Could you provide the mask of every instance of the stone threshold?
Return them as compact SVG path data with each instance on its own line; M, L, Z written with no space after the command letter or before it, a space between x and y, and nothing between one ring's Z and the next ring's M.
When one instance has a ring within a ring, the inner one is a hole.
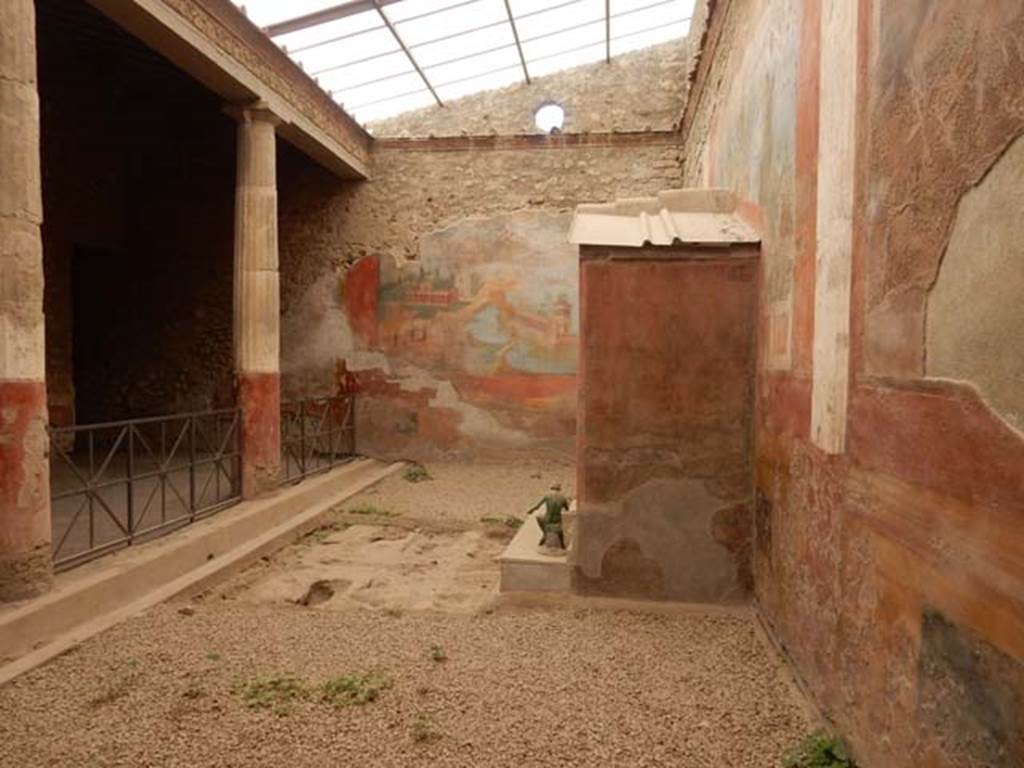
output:
M0 613L0 686L59 655L91 637L159 603L180 595L197 593L321 525L328 512L340 502L368 488L404 466L403 462L387 463L362 458L324 474L233 507L155 541L128 548L57 576L52 590L41 597L12 606Z

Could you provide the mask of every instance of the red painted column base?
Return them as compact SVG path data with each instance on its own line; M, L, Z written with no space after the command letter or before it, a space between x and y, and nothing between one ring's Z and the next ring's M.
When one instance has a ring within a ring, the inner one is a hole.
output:
M279 483L281 464L280 403L280 373L238 373L237 378L237 402L241 411L241 430L240 435L242 487L243 498L251 498L277 487Z
M46 382L0 381L0 603L34 597L50 588L52 578L51 532L46 396Z

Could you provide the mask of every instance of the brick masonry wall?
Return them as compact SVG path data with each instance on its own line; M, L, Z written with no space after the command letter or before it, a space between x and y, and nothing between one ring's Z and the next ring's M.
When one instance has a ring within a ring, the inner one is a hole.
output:
M815 319L827 308L815 302L819 161L821 61L843 49L824 39L822 5L811 0L718 0L683 128L685 183L729 186L758 206L764 220L755 468L757 489L753 554L755 589L761 609L817 699L853 744L861 765L963 767L1024 764L1024 571L1019 554L1024 546L1024 439L1018 425L1021 316L1012 286L1019 284L1021 228L1019 210L1024 107L1019 88L1024 11L1012 2L983 15L955 0L918 4L889 0L861 0L856 44L864 58L857 90L857 157L853 220L849 406L844 449L827 455L811 438Z

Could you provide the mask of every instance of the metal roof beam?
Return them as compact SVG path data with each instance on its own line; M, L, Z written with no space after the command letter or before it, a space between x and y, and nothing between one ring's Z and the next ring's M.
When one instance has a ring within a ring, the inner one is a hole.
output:
M457 61L475 56L515 47L522 53L522 44L594 24L601 23L601 19L547 32L532 38L524 39L518 37L518 31L513 22L513 29L516 39L514 43L494 47L458 58L435 63L424 67L426 69ZM495 22L430 39L408 46L410 50L453 39L505 24L505 20ZM288 49L288 53L297 53L352 37L387 28L385 24L312 43L292 49ZM338 65L334 65L309 73L314 76L331 72L353 65L384 57L402 51L398 48ZM464 5L479 2L479 0L467 0L453 5L395 22L395 26L417 19L425 18ZM522 19L542 14L560 8L578 3L583 0L567 0L550 7L522 14L514 18ZM659 0L651 4L642 6L611 16L615 18L643 11L653 7L670 3L676 0ZM527 75L527 83L531 82ZM521 54L521 60L526 61Z
M309 73L312 76L317 77L321 75L341 70L342 69L393 55L402 52L401 47L375 54L338 65L333 65L320 70L316 70Z
M510 5L509 0L504 0L504 3L514 39L516 47L522 67L525 81L528 85L531 81L518 32L516 25L514 16Z
M624 40L658 30L671 25L689 22L690 15L683 18L677 18L665 25L658 25L654 27L649 27L622 35L611 38L612 42L619 40ZM448 85L453 85L478 78L518 68L517 64L510 67L502 67L496 70L490 70L456 80L449 80L437 84L438 89ZM392 96L387 96L355 105L351 108L353 112L374 104L378 104L396 98L401 98L425 92L421 89L413 91L407 91L403 93L397 93ZM534 58L534 62L540 61L569 53L573 53L595 47L599 45L604 45L603 40L595 43L588 43Z
M297 53L382 29L387 29L386 25L381 25L361 30L287 49L289 53ZM424 41L408 46L413 49L495 27L507 23L502 20ZM408 17L395 22L395 27L417 20L426 18L467 5L475 4L481 0L463 0L452 5L433 10L426 13ZM584 0L568 0L550 7L522 14L516 18L522 19L541 14L567 6L576 4ZM393 3L399 0L389 0ZM272 29L268 27L265 31Z
M347 85L343 88L334 89L329 91L332 96L345 91L353 91L368 86L410 75L416 72L411 69L397 73L362 81L351 85Z
M439 106L444 106L443 102L437 94L434 88L397 30L394 25L384 12L382 5L389 0L370 0L370 1L398 44L405 53L411 64L419 75ZM393 2L397 0L390 0Z
M427 92L427 89L418 89L416 90L403 92L376 99L368 102L364 102L351 107L352 111L357 111L366 107L402 98Z
M339 35L336 37L331 37L311 43L288 49L288 53L297 53L314 48L317 48L361 35L365 35L380 30L387 30L386 26L382 24L378 27L372 27L356 32L348 32L343 35ZM443 13L444 11L478 2L480 0L464 0L464 1L435 10L406 18L402 18L399 22L395 22L395 26L402 24L406 24L420 18L427 18L437 13ZM488 25L483 27L478 27L474 30L467 30L467 32L474 32L498 25ZM429 40L424 43L419 43L419 45L425 45L437 41ZM415 45L411 45L410 48L415 48ZM456 35L452 35L449 37L456 37ZM392 0L393 3L398 0Z
M410 49L415 49L436 43L454 39L496 27L502 26L507 23L504 19L499 21L492 22L479 26L446 34L441 36L410 45Z
M514 43L510 43L447 59L424 66L423 70L428 70L515 47ZM316 76L401 52L401 47L379 54L312 72ZM529 43L600 23L600 19L546 32L530 38L521 39L521 43ZM360 83L356 86L345 86L331 90L332 94L337 93L405 75L416 70L411 70ZM586 44L535 58L531 61L546 60L562 54L575 52L598 45L607 44L602 41ZM674 2L674 0L657 0L656 2L628 11L614 14L612 18L618 18L659 6ZM613 37L612 41L623 39L654 30L660 27L650 27L625 35ZM690 16L683 19L671 21L659 26L665 26L689 20ZM494 71L503 71L507 67L502 67ZM425 45L436 41L428 41L420 45ZM444 82L436 87L449 84ZM524 14L521 18L534 14ZM486 71L478 76L490 73Z
M264 28L264 32L272 38L332 21L338 20L364 12L375 10L378 2L382 6L397 3L403 0L350 0L350 1L298 17L272 24Z
M587 27L597 25L603 22L606 24L606 31L610 28L607 21L603 18L600 18L589 21L582 22L558 29L542 33L530 38L523 39L522 43L528 43L543 39L552 37L563 33L573 31ZM673 0L656 0L656 1L639 7L617 13L611 15L611 19L621 18L660 6L666 5L675 1ZM501 46L503 48L511 47L511 45ZM667 25L674 22L666 22Z
M623 40L650 32L662 29L673 24L682 23L690 21L692 17L685 17L638 30L625 34L612 37L612 42ZM533 63L558 57L566 54L578 52L604 45L604 41L598 41L596 42L584 44L534 58L530 61Z
M456 80L446 80L442 83L437 83L438 88L465 82L468 80L473 80L491 75L496 75L500 72L518 69L520 65L511 65L507 67L500 67L496 69L477 73L468 77L460 78ZM663 29L667 26L689 22L691 16L685 16L687 17L674 19L666 25L658 25L655 27L645 27L644 29L611 38L612 42L619 40L624 40L658 30ZM595 43L587 43L570 48L543 55L533 59L535 63L566 54L567 53L575 53L605 44L600 41ZM422 93L422 90L409 91L378 99L367 103L362 103L352 107L354 111L370 104L376 104L382 101L389 101L393 98L399 98L403 96L410 96L416 93ZM361 84L357 87L360 87L412 74L412 69L408 72L403 72L396 75L390 75L387 77ZM511 47L506 44L505 48ZM340 90L333 93L340 93Z
M611 63L611 0L605 0L605 23L606 63Z
M396 24L403 24L442 13L465 6L475 4L481 0L461 0L457 2L419 14L406 17L396 22Z
M281 46L288 54L295 54L338 42L387 28L382 23L381 25L372 27L366 29L348 33L291 48L281 45Z

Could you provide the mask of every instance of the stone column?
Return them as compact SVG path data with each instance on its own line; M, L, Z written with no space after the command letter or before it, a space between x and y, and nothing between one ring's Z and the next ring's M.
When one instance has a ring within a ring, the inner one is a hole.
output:
M0 601L20 600L48 589L52 572L46 399L42 245L40 227L42 220L39 105L36 78L35 19L33 0L3 0L0 4Z
M264 105L256 104L231 110L238 121L237 172L234 263L234 340L237 380L237 401L241 410L242 491L246 499L276 487L280 470L280 442L279 293L276 168L276 118Z

